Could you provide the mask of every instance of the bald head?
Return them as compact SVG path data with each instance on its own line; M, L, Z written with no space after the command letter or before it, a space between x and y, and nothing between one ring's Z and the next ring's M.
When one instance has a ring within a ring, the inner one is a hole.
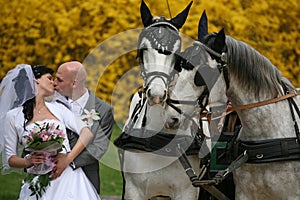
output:
M86 72L83 65L80 62L76 61L72 61L64 63L63 64L59 66L58 71L61 70L62 70L64 74L68 75L68 78L74 81L76 80L84 83L86 79Z
M71 62L62 63L64 64L60 65L57 71L55 80L56 90L63 95L73 99L76 97L80 96L82 92L84 92L86 76L86 71L81 63L77 61L69 61Z

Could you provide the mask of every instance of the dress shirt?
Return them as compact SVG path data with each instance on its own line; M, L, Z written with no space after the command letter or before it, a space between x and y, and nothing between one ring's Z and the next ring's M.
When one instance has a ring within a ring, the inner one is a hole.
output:
M85 87L85 92L81 97L76 100L68 99L71 111L75 114L75 115L80 116L83 114L84 108L89 98L89 94L87 89Z

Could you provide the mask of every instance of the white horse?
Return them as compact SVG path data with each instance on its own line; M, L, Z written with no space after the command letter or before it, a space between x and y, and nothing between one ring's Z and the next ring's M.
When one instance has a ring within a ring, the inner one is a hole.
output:
M179 14L175 17L169 20L162 16L160 17L153 17L147 5L142 1L140 9L141 13L142 21L145 27L139 36L138 43L138 53L137 57L140 59L141 67L141 74L144 80L144 88L150 105L163 103L167 99L168 86L174 75L174 70L176 59L181 50L181 38L179 32L179 30L185 22L192 2Z
M151 137L160 132L163 128L165 118L163 104L167 97L168 89L169 85L173 78L176 58L181 48L181 39L178 30L185 22L191 3L179 14L170 20L163 18L152 17L150 11L142 0L141 9L141 16L145 27L139 38L138 51L138 56L141 61L141 72L145 82L144 86L145 90L140 97L138 93L134 95L130 106L129 117L124 127L122 135L115 141L116 146L123 148L120 154L120 158L124 182L123 199L146 200L156 196L167 196L173 199L194 199L194 194L185 188L190 188L191 184L183 169L178 162L173 162L177 160L177 154L174 141L186 138L168 134L162 134L157 137ZM167 154L173 155L166 157ZM182 183L182 179L186 180Z
M236 188L236 199L247 200L268 200L279 199L277 200L300 199L300 154L299 133L296 126L300 124L299 115L297 110L300 105L300 98L292 85L269 60L247 44L237 40L229 36L225 36L224 28L218 33L210 34L202 32L201 42L208 46L212 57L224 64L221 76L224 81L220 81L215 87L222 88L225 93L219 95L226 95L233 105L233 110L237 111L239 117L241 121L242 128L239 134L238 142L239 155L244 155L243 158L248 158L247 163L245 163L235 170L233 174Z
M210 82L214 83L219 74L217 67L218 63L214 61L202 46L201 46L195 44L185 50L182 55L181 70L174 82L170 86L169 96L167 102L168 106L166 107L167 117L165 125L165 130L170 131L176 130L177 132L187 134L193 132L191 129L195 129L195 126L202 130L202 137L206 137L205 140L209 149L207 150L211 150L211 140L206 138L210 138L209 125L207 119L199 117L205 111L207 111L208 98L210 86ZM213 68L217 70L210 70Z
M182 154L177 152L177 146L182 145L183 150L187 150L187 157L196 175L200 175L200 158L198 154L200 149L200 145L195 143L201 142L197 132L201 127L199 123L199 115L203 110L207 102L208 93L206 89L207 87L198 70L200 66L203 67L211 62L209 54L201 46L195 51L202 51L201 55L206 55L197 59L198 63L196 67L192 65L185 64L180 73L176 74L174 80L170 83L168 105L165 109L160 105L154 105L150 106L146 97L142 97L143 93L136 93L133 97L131 102L130 113L139 112L139 116L132 129L139 132L132 132L130 136L149 137L149 134L162 134L158 137L168 139L163 146L157 145L162 149L156 149L151 152L145 147L145 151L134 152L126 150L124 153L123 174L125 181L125 199L149 199L153 197L161 195L175 200L182 199L198 199L199 191L199 187L194 187L191 182L178 158ZM205 145L202 149L203 154L210 153ZM144 133L140 126L146 119ZM137 112L136 105L142 106ZM145 146L147 142L138 141ZM124 144L127 148L131 146ZM171 139L167 138L169 134Z
M158 196L168 197L175 200L182 200L189 199L193 200L198 198L199 191L192 184L178 159L180 155L177 151L177 144L183 142L182 148L186 150L191 144L196 145L190 131L186 135L188 129L184 132L181 130L168 130L164 129L164 123L166 119L165 110L159 105L148 106L147 98L143 104L143 109L140 113L141 117L137 120L144 119L151 122L147 123L144 130L139 127L134 127L131 133L125 137L139 137L138 145L144 146L140 150L136 150L125 144L125 150L121 158L123 166L122 167L123 177L125 182L124 193L123 195L124 199L139 199L146 200ZM197 147L195 152L194 148L192 155L188 156L190 163L195 170L195 174L199 174L199 166L200 160L198 154L199 149ZM139 104L141 99L135 95L136 103ZM148 146L149 142L152 144ZM152 150L152 145L154 146Z
M184 134L188 135L196 129L202 130L202 146L198 158L193 157L189 157L189 161L196 163L201 161L199 160L211 153L213 145L212 141L217 141L218 138L222 130L222 126L218 128L218 123L223 120L213 120L218 122L215 126L209 123L207 117L203 112L204 111L209 112L208 101L208 96L210 92L212 96L214 96L213 100L218 103L226 101L223 95L219 95L220 91L218 87L213 87L216 82L222 81L220 77L220 72L218 68L220 64L207 53L203 45L201 45L196 41L193 45L185 50L182 54L181 71L170 86L169 98L167 100L168 107L166 107L167 117L165 127L165 131L174 132L174 130L178 134ZM212 188L205 188L210 193L210 197L206 195L201 197L210 198L214 195L217 199L228 199L225 194L223 194L217 189L210 186ZM213 117L222 119L219 112L211 116ZM191 166L199 172L198 166L193 165ZM221 108L225 109L227 106L219 106L219 110ZM201 36L201 29L198 30ZM213 135L209 134L212 130ZM204 22L200 20L199 24Z

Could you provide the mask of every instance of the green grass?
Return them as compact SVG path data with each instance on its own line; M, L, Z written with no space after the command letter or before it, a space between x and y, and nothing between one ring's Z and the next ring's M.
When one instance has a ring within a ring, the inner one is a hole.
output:
M23 178L25 177L25 174L11 173L13 174L5 175L0 175L0 199L7 200L15 200L19 197L18 196Z
M117 148L111 143L107 152L101 160L100 163L100 167L101 189L101 195L122 195L122 178L119 165L119 161L117 152ZM26 174L24 173L13 173L6 175L0 175L0 200L16 200L20 191L22 181ZM112 143L116 137L120 134L121 130L115 125L112 136L111 141Z
M120 169L119 157L118 156L117 149L112 142L114 141L116 137L120 135L121 131L118 127L119 126L115 125L114 128L111 139L111 143L110 143L108 151L106 153L100 161L100 167L101 189L101 195L120 195L122 194L122 190L123 184L122 177Z

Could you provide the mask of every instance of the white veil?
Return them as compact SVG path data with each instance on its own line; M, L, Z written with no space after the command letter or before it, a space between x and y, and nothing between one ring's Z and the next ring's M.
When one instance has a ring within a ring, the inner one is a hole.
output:
M0 153L2 153L2 161L5 161L4 156L5 158L4 145L4 123L5 117L7 112L12 109L23 105L27 100L33 98L35 95L35 84L34 80L35 80L33 72L31 66L26 64L18 64L14 69L10 70L0 83Z

